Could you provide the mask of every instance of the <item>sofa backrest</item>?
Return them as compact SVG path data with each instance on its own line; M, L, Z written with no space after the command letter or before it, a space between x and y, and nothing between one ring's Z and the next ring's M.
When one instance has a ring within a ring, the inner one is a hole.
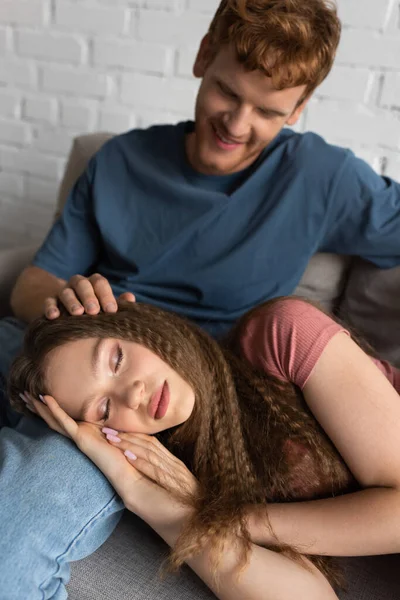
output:
M400 267L387 270L382 270L365 261L347 256L318 253L312 257L302 278L294 293L301 296L320 302L327 311L337 313L348 322L375 347L381 356L400 366ZM60 214L70 191L79 176L83 173L90 158L102 147L105 142L112 138L113 134L105 132L80 136L74 140L58 196L56 217Z

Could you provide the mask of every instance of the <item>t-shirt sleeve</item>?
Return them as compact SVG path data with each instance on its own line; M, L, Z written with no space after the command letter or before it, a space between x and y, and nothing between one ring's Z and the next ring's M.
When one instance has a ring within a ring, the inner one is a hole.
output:
M78 180L69 194L63 211L60 217L54 224L41 247L34 258L33 264L47 271L60 278L68 280L72 275L78 274L87 275L92 269L97 259L100 246L100 237L93 210L92 186L94 174L94 159L89 164L87 169Z
M347 158L331 189L330 208L332 214L331 225L319 251L361 256L382 268L389 268L400 264L400 184L392 179L378 175L366 162L356 157L349 150Z
M350 335L348 331L324 313L312 305L302 300L295 298L284 298L268 304L256 312L254 316L247 324L242 333L240 342L242 353L254 367L261 369L283 381L289 381L303 389L324 349L333 336L340 332Z

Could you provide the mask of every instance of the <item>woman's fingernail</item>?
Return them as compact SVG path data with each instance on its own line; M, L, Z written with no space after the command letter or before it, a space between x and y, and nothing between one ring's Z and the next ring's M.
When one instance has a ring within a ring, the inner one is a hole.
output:
M23 393L19 393L19 397L27 404L29 402Z
M121 439L115 435L107 434L107 436L106 436L108 440L113 442L117 443L121 442Z
M114 303L109 303L105 306L105 310L111 312L116 310L117 309L117 305Z
M47 404L43 396L44 395L39 395L39 399L45 404Z
M128 458L132 460L137 460L137 456L129 450L126 450L124 453L124 455Z
M88 310L93 310L97 308L96 304L92 302L88 304L87 307Z
M118 431L115 430L107 427L103 427L105 428L102 428L102 432L106 434L117 435L118 435Z

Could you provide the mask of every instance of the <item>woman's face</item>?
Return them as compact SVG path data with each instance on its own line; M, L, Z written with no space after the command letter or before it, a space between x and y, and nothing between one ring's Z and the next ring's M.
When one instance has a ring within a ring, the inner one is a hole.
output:
M140 344L113 338L99 339L92 338L70 342L52 351L47 358L45 376L48 391L68 414L76 420L92 422L110 427L119 431L153 434L178 425L186 421L191 414L194 406L195 396L193 389L184 379L158 356Z

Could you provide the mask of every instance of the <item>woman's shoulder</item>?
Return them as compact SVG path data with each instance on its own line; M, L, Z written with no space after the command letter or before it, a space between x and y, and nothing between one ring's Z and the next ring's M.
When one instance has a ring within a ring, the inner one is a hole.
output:
M240 340L241 349L244 355L255 367L260 368L282 380L290 381L303 388L310 374L326 345L335 334L341 331L347 332L343 327L316 305L304 299L295 296L278 298L259 306L251 312L241 331Z

